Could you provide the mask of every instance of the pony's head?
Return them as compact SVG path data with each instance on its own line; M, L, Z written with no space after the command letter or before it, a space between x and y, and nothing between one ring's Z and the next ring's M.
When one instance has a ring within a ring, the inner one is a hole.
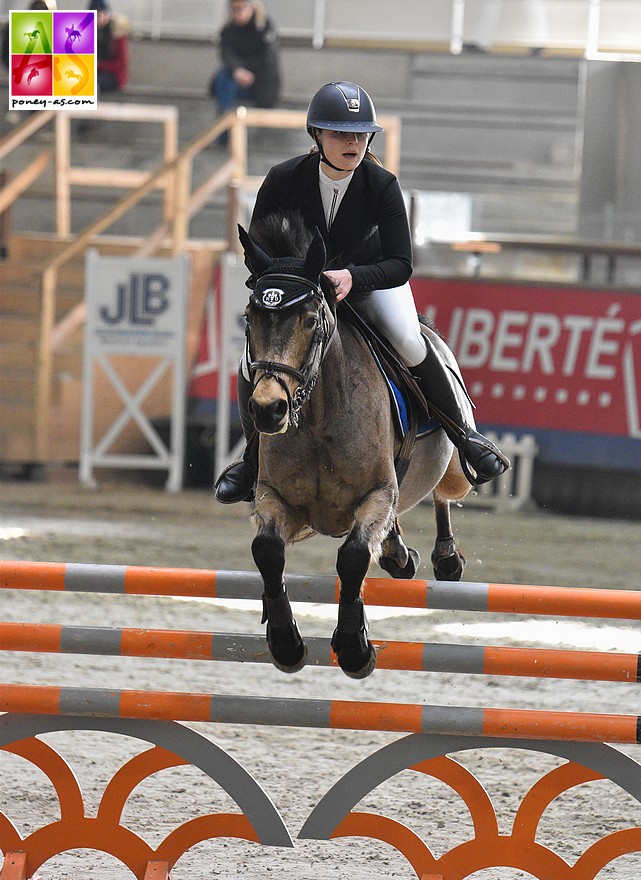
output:
M297 425L299 412L314 386L325 348L335 325L335 299L332 286L322 273L325 267L326 251L322 237L317 229L311 236L301 225L293 224L285 218L270 218L251 236L240 226L239 235L245 253L245 262L251 273L248 283L252 290L245 314L247 322L246 362L253 388L248 410L258 431L269 434L284 433L291 424Z

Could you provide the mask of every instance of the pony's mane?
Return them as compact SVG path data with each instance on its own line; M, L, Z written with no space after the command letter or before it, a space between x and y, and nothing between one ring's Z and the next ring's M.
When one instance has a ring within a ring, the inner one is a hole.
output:
M313 231L306 226L302 216L298 211L288 215L273 213L251 225L251 236L254 242L273 258L292 257L303 258L307 252L313 237Z

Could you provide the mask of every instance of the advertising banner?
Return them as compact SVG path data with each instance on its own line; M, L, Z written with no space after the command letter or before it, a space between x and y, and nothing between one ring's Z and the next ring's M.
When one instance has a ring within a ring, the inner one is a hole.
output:
M632 291L584 289L508 283L439 279L412 279L412 285L419 311L432 320L454 351L477 407L481 422L505 426L583 432L636 439L641 438L641 296Z

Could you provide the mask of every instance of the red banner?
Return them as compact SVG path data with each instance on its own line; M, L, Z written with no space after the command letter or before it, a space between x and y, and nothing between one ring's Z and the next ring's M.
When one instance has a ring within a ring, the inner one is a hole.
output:
M565 430L640 438L641 434L641 296L629 291L579 289L509 283L415 278L411 280L418 309L433 322L452 347L477 408L477 420L486 424Z

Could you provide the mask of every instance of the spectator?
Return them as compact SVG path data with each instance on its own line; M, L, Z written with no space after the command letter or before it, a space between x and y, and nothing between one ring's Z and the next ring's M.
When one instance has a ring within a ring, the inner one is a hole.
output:
M278 101L280 89L280 76L277 32L262 3L258 0L230 0L230 18L220 32L219 39L222 65L211 80L210 93L216 100L222 114L239 102L247 102L261 108L273 108Z
M129 62L129 20L124 16L112 13L106 0L91 0L87 8L91 10L96 10L97 26L97 88L99 93L123 90L127 83Z

